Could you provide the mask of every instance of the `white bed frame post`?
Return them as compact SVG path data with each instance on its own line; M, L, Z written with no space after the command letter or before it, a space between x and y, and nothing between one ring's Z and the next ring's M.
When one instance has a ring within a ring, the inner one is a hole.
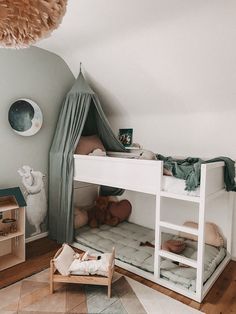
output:
M228 199L228 203L227 220L227 225L228 227L226 231L227 246L227 250L231 256L232 252L232 228L233 222L232 224L233 218L233 214L235 203L235 197L234 192L228 192L229 194Z
M156 196L155 194L156 200L156 209L155 214L156 212L155 223L155 244L154 263L154 278L157 283L160 278L160 266L161 258L159 253L161 249L161 230L160 226L161 216L161 193L160 195L162 181L163 167L163 162L160 162L160 169L158 177L157 187Z
M198 225L198 246L197 259L196 280L196 297L199 303L200 302L202 301L203 293L203 287L204 265L204 261L205 239L205 221L206 199L206 179L207 169L205 164L201 166L201 173L200 192L200 196L199 211L198 216L199 214Z

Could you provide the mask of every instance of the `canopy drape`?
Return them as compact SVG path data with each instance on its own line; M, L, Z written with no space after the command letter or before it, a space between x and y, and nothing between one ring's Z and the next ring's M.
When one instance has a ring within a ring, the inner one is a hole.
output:
M73 227L73 178L74 168L73 155L87 120L93 124L92 129L96 130L106 149L114 151L125 151L124 147L116 138L102 109L101 105L97 96L89 86L80 72L78 77L71 89L65 97L59 117L49 156L49 237L60 243L66 242L70 244L73 240L73 236L74 232ZM93 115L89 118L90 111Z

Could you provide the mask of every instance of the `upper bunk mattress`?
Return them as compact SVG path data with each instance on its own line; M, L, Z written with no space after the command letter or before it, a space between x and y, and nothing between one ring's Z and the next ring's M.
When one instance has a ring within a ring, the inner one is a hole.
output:
M196 190L192 191L185 190L186 185L185 180L176 178L172 176L169 176L163 175L162 180L162 190L167 192L182 195L194 196L199 197L200 195L200 188L199 186Z
M127 263L149 272L154 273L154 248L144 246L140 246L140 242L144 242L148 241L154 243L155 235L155 231L151 229L142 226L127 222L124 222L115 227L112 227L107 225L103 225L99 228L92 229L87 226L85 226L76 230L76 241L86 247L102 252L110 252L113 246L116 250L116 259ZM196 290L196 270L192 268L181 267L169 260L165 260L163 259L161 263L161 276L181 286L194 291ZM226 254L226 250L223 248L218 248L208 245L205 246L204 265L204 282L210 277L216 268L224 258ZM185 239L186 247L183 253L183 255L189 258L196 259L197 253L197 242ZM173 238L179 238L170 234L162 234L163 241Z

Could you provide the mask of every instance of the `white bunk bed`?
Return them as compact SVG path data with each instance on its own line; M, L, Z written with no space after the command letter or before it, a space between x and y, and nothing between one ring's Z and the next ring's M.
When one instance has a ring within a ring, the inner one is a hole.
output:
M232 216L233 212L234 198L233 193L225 191L224 184L224 162L218 162L201 165L201 176L200 189L196 195L188 195L184 192L178 194L164 190L166 184L163 185L163 161L129 159L126 158L74 155L74 180L77 181L101 185L112 186L129 190L155 195L156 201L155 236L154 271L153 274L134 266L116 259L116 265L117 265L132 272L199 302L201 302L213 284L231 259ZM225 233L227 253L225 257L208 280L203 284L204 258L204 242L206 211L208 203L216 198L225 197L227 192L228 203L227 209L224 213L227 217L227 223L228 227ZM161 220L162 200L167 198L175 199L188 202L192 202L198 204L198 229L190 228L166 221ZM197 260L190 259L176 254L161 250L161 234L164 229L184 232L198 236L198 243ZM164 258L187 265L196 269L196 292L188 290L178 286L171 282L160 277L160 268L161 258ZM87 247L76 242L73 245L83 250L87 250Z

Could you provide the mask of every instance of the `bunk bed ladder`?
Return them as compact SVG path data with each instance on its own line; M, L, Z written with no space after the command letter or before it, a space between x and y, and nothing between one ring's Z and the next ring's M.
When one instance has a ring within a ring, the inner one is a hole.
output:
M192 297L199 302L201 302L203 297L204 264L205 235L205 222L206 200L206 182L207 170L206 165L202 165L201 172L200 197L198 201L199 206L198 215L198 229L188 228L189 227L180 226L167 222L161 221L161 208L162 196L166 198L166 195L162 195L162 193L157 193L156 198L156 228L155 235L156 239L155 241L156 247L155 245L154 276L155 280L160 283L164 283L164 281L160 275L160 267L161 257L167 258L187 265L196 269L196 292L186 291L185 295ZM197 260L192 260L185 257L161 250L161 229L162 227L171 229L177 231L182 231L193 234L198 236L198 245ZM171 284L166 282L165 286L171 288ZM161 175L159 184L161 185L162 176ZM180 289L175 288L176 292ZM179 291L181 294L184 291Z
M230 253L228 254L232 254L232 237L233 227L232 229L233 223L232 225L233 217L233 211L235 207L235 197L234 192L227 192L229 193L228 200L228 205L227 218L228 224L227 222L228 227L226 231L227 247L227 251Z
M160 278L160 266L161 258L160 254L161 248L161 230L160 226L161 218L161 193L160 195L162 179L163 167L163 162L161 162L160 169L160 174L158 177L157 187L156 198L156 209L155 236L155 244L154 263L154 278L157 283Z
M198 244L197 259L196 280L196 297L199 303L200 301L201 303L203 296L203 291L204 269L204 261L205 239L205 226L206 198L206 165L202 165L201 168L201 172L200 193L200 198L198 216Z

